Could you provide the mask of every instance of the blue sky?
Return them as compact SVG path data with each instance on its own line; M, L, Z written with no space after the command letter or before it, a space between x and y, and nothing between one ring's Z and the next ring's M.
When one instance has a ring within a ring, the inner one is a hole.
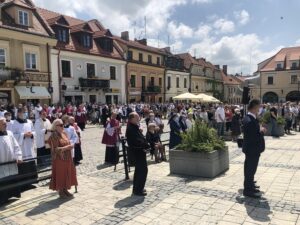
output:
M148 43L156 47L164 47L168 45L168 35L170 41L171 49L176 53L189 52L193 55L206 58L215 64L228 64L230 73L241 73L246 74L253 73L257 67L257 63L273 55L282 47L300 45L299 19L300 0L294 0L94 0L76 1L58 0L54 1L40 0L33 0L38 6L87 20L95 18L101 22L115 34L120 34L121 31L128 30L131 38L137 37L144 37L144 17L147 17L147 33Z

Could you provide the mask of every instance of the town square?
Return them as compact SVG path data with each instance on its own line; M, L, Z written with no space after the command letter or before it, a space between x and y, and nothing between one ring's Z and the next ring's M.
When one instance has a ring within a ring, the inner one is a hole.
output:
M278 0L253 1L197 0L90 0L84 1L0 0L0 225L32 224L133 224L174 225L237 224L300 225L300 39L297 31L300 1L292 0L288 4Z

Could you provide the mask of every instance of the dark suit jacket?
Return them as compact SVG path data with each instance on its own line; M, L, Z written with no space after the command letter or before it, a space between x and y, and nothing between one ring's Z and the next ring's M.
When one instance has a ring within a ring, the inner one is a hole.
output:
M258 155L264 151L265 149L265 142L263 134L260 132L260 128L259 121L252 116L248 115L244 117L243 122L244 136L243 147L243 151L245 154L254 155Z
M139 129L139 126L129 123L128 123L126 131L126 136L128 145L130 149L132 149L135 154L135 155L146 154L144 150L150 147L146 139L142 133Z

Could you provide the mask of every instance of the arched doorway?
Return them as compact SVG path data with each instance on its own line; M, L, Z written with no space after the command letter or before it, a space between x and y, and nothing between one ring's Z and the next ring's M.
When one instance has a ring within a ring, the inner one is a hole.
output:
M277 103L279 100L278 95L276 93L272 92L268 92L264 94L263 97L263 102L266 103Z
M292 101L290 102L300 101L300 92L298 91L291 91L293 92L289 92L286 97L286 101Z

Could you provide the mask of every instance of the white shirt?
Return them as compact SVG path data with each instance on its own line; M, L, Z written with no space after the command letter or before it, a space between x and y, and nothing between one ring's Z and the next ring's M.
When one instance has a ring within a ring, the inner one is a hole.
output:
M26 159L35 158L36 156L34 149L34 140L36 137L32 121L27 119L27 122L25 123L19 123L16 119L14 122L12 126L12 131L15 138L20 146L22 150L23 159ZM28 132L30 132L33 134L33 138L23 136Z
M248 115L250 115L256 119L256 115L250 112L248 112Z
M46 130L51 130L51 124L49 120L47 118L44 122L41 118L35 121L34 128L36 132L36 147L38 148L47 147L45 148L50 148L50 146L45 144L45 141L48 140L51 134L49 131L46 135Z
M217 122L217 123L221 123L225 122L225 112L224 108L220 107L218 107L215 113L215 118Z
M1 148L0 155L0 163L11 162L17 160L22 160L22 151L18 143L14 137L12 132L11 131L7 131L7 135L1 136L0 137L0 144ZM0 178L18 174L18 168L16 164L9 164L1 166L0 167Z

